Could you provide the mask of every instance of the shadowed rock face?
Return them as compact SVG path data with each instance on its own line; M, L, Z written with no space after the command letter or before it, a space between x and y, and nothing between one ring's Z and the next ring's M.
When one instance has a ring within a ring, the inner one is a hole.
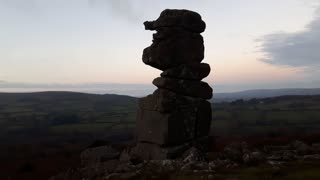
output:
M198 13L186 10L164 10L156 21L146 21L144 24L146 30L155 30L158 32L153 35L153 44L145 49L144 48L143 55L143 62L146 64L161 70L166 70L173 67L178 66L182 64L188 64L199 63L203 60L204 56L204 52L203 37L199 34L205 30L205 24L201 17Z
M196 64L190 64L188 65L184 64L167 70L162 73L161 72L161 77L165 77L177 79L190 80L201 80L209 75L211 69L210 68L209 64L203 63L199 63L201 64L194 63Z
M152 94L144 98L140 99L137 117L137 145L132 151L133 155L142 159L164 159L173 158L181 153L181 149L191 143L208 136L212 117L211 104L206 99L212 99L212 88L205 82L200 81L209 75L211 69L209 65L201 62L204 58L204 51L203 38L200 33L205 30L205 24L198 13L187 10L164 10L156 21L148 21L144 23L146 30L154 30L158 31L153 35L153 43L143 51L143 55L142 59L144 63L152 67L162 70L161 77L154 79L153 84L159 88Z
M161 39L154 39L151 46L144 49L143 54L143 62L148 65L161 70L166 70L178 66L182 64L188 64L199 63L203 60L204 56L204 52L203 39L201 35L196 35L192 34L188 36L182 37L178 37L181 35L178 34L170 36L165 36Z
M167 89L187 96L196 97L204 99L208 99L212 98L212 89L207 83L200 81L193 81L183 80L168 78L159 77L153 80L153 84L159 88Z

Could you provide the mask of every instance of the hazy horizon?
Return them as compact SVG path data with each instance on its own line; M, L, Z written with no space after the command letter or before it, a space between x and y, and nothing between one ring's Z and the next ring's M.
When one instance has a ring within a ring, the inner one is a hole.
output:
M137 97L142 97L152 93L157 88L151 84L130 84L108 83L102 83L70 84L37 84L15 83L0 83L0 93L15 93L32 92L55 91L66 91L87 93L96 94L110 94L127 95ZM303 89L320 88L320 86L304 87L297 88L294 84L290 86L281 87L280 85L266 85L258 87L248 86L243 85L242 86L234 84L236 85L230 86L216 85L212 85L214 93L229 93L245 91L250 90L264 90L271 89L269 90L280 89Z

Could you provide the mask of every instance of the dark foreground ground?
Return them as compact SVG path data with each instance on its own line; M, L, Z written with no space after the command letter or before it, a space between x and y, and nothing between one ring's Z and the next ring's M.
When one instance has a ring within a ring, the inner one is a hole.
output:
M290 180L316 180L320 179L320 161L298 161L294 162L288 163L280 167L273 167L269 165L260 165L253 167L243 167L231 169L222 169L214 175L184 175L173 175L169 177L169 179L188 180L206 179L227 180L225 179L232 180Z
M202 179L206 180L208 179L223 180L304 180L318 180L320 177L320 165L319 161L304 161L302 162L298 161L298 162L287 163L284 167L273 167L269 165L260 165L253 167L242 167L230 169L223 169L219 170L214 173L202 173L204 172L196 173L176 173L157 175L158 174L152 175L144 174L140 176L132 177L128 178L126 177L121 178L117 177L112 177L108 179L114 180L121 179L144 180L152 179L159 180L167 179L170 180L198 180ZM99 179L105 179L105 175Z
M230 169L222 169L217 171L214 175L207 173L195 174L197 173L175 174L161 176L157 179L187 180L211 179L220 180L304 180L302 179L309 180L316 180L320 179L320 161L298 161L296 162L292 162L285 165L281 167L273 167L269 165L260 165L253 167L242 167ZM153 177L151 176L147 176L143 177L137 177L131 179L148 179Z
M135 124L135 115L137 104L137 99L132 97L113 95L98 95L64 92L43 92L45 93L0 94L0 179L9 180L17 179L21 180L28 179L41 180L46 179L70 167L80 167L80 152L95 143L116 143L130 141L133 135ZM298 139L309 145L320 142L320 96L284 96L273 98L244 100L222 103L213 103L212 135L215 139L211 146L216 151L221 151L224 147L232 142L239 142L244 140L251 145L261 147L265 145L283 145ZM316 175L317 161L304 162L291 162L286 166L277 170L264 165L253 167L241 167L233 169L222 169L221 178L231 176L235 174L246 177L266 174L268 176L274 174L278 177L291 179L295 175L299 178L303 173L307 176ZM192 179L192 174L187 176Z
M255 179L268 179L295 180L308 179L313 180L320 179L320 161L298 161L289 163L281 167L276 167L276 168L264 165L262 165L255 167L250 167L242 168L231 170L227 170L221 171L222 174L217 176L219 180L219 178L224 179L248 179L246 180Z
M311 145L296 140L288 144L282 145L266 145L260 147L241 141L234 142L227 145L220 151L202 151L194 145L173 160L163 160L137 161L137 159L130 157L130 150L127 149L119 151L119 156L112 156L118 152L111 145L105 146L93 147L85 151L85 153L81 153L81 159L82 167L70 169L61 173L49 180L77 180L88 179L92 180L113 179L229 179L241 179L245 180L256 179L320 179L320 144L314 143ZM99 149L104 149L104 153L97 153Z

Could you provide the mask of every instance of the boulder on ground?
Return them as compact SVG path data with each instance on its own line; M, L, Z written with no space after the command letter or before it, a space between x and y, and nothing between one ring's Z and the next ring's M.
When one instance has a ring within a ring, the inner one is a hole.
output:
M112 159L116 159L119 157L120 153L120 152L110 146L98 146L100 147L89 148L81 152L80 156L82 164L95 164L100 162L104 162Z
M226 158L232 160L232 161L243 162L243 155L249 153L250 153L248 146L246 142L235 142L228 145L224 148L223 153L225 157Z
M253 152L245 153L243 156L243 161L245 164L252 165L256 165L265 161L266 159L265 155L261 152L259 151L255 151Z
M189 143L185 143L180 145L175 146L163 147L159 145L150 143L139 142L135 147L131 149L130 156L132 157L143 160L162 160L173 159L178 157L191 146Z
M309 146L303 142L301 141L297 141L299 140L295 141L292 143L291 142L291 147L295 150L296 150L298 154L302 155L306 154L311 151L311 150L310 146Z

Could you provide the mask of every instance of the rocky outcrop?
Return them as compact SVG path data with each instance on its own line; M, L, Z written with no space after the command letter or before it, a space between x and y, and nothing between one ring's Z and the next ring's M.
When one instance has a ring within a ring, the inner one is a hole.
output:
M158 160L149 160L137 161L130 153L130 148L123 149L119 159L114 157L120 153L116 150L109 146L96 147L85 150L82 154L83 167L76 169L70 169L63 173L51 178L50 180L65 180L102 179L171 179L168 177L179 174L183 177L193 176L197 179L209 179L224 174L226 169L230 169L235 168L239 169L249 167L257 167L277 169L282 168L290 167L294 162L298 162L298 164L315 162L320 160L320 154L318 150L319 144L314 144L310 146L300 141L295 141L287 145L279 146L274 146L266 145L263 149L250 147L246 142L236 142L225 146L224 150L220 152L204 152L193 146L184 145L171 147L176 149L165 148L166 152L161 152L156 145L152 146L148 143L140 143L138 149L146 155L146 160L147 158L161 155L165 156L173 152L180 152L178 157L174 159ZM101 161L101 157L107 157L111 159ZM89 162L86 157L95 157ZM153 148L153 151L148 151L148 148ZM300 151L303 149L308 149L308 151ZM163 175L169 175L164 177Z
M143 51L142 61L148 65L163 71L160 77L154 79L153 84L159 88L152 94L140 100L137 118L137 146L132 150L131 154L145 160L156 159L167 159L174 158L190 146L190 142L193 142L200 138L208 136L212 117L211 110L211 104L206 100L212 98L212 88L206 83L201 80L210 74L210 64L200 63L204 58L204 49L203 38L200 33L205 30L205 24L198 13L187 10L174 10L168 9L163 11L158 19L154 21L148 21L144 23L146 30L154 30L158 31L153 35L153 43Z

